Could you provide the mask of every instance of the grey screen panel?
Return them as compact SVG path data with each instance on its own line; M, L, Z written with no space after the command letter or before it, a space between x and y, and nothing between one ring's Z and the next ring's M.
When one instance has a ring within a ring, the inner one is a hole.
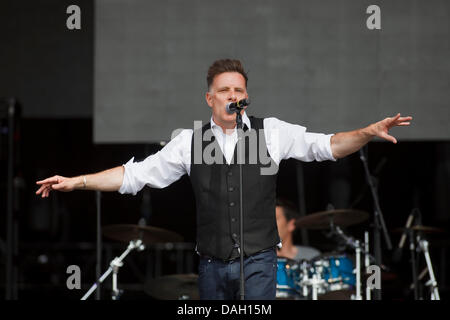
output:
M97 0L95 11L94 142L99 143L149 143L169 140L173 130L179 128L192 128L194 120L209 121L211 113L205 101L207 69L214 60L225 57L238 58L243 62L249 76L248 90L252 102L247 114L264 117L273 116L289 122L306 126L309 131L329 133L356 129L397 113L414 116L413 125L407 128L394 128L391 133L401 140L434 140L449 139L450 97L450 29L449 24L450 2L442 0L426 1L378 1L381 11L381 30L369 30L366 26L368 1L303 1L293 0L271 1L165 1L161 0L143 1Z

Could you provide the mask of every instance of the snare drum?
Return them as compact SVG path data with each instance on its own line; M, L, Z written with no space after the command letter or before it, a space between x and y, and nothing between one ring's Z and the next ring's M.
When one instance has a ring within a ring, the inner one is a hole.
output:
M299 265L293 260L287 258L283 258L279 257L277 260L277 282L276 299L299 299L299 292L300 288L298 284L300 275L299 269Z

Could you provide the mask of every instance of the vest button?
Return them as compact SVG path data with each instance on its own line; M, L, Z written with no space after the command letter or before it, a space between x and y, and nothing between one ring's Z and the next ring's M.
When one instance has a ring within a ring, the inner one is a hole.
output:
M236 218L232 218L231 220L232 222L236 222L237 219Z
M229 187L228 190L229 192L233 192L234 190L234 188L233 187Z
M232 176L232 171L228 171L227 174L228 176Z
M232 207L236 204L234 202L230 202L229 205L231 207Z

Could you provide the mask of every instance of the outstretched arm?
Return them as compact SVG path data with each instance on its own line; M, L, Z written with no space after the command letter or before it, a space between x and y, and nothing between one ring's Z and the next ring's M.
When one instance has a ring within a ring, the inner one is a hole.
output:
M47 179L35 182L41 187L36 191L36 195L41 194L41 198L48 197L52 190L67 192L79 189L103 191L118 191L122 185L124 174L124 169L122 165L117 167L96 173L74 177L65 177L56 175Z
M331 147L334 158L342 158L357 151L366 144L373 138L377 136L394 143L398 143L394 136L389 135L389 129L395 126L408 126L412 118L411 116L405 117L400 117L400 113L394 117L390 117L370 125L368 127L348 132L344 132L338 133L331 137Z

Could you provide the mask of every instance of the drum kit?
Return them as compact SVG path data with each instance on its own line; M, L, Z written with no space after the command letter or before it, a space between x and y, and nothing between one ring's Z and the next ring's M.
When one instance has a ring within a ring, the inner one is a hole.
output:
M345 244L345 247L350 249L355 253L351 255L342 249L321 255L309 260L303 259L298 261L278 256L277 282L276 299L283 300L363 300L363 290L362 280L367 280L370 275L367 271L369 266L376 263L375 259L369 252L369 233L365 232L363 242L345 234L341 228L347 227L361 223L368 219L369 214L364 211L341 209L314 213L297 219L296 223L297 227L315 230L329 230L328 235L334 235ZM418 237L418 246L424 253L427 263L427 269L430 275L431 299L439 298L437 286L428 252L428 242ZM406 229L411 233L431 233L444 232L438 228L417 225ZM388 272L389 268L384 265L380 265L382 279L396 279L396 274ZM365 300L371 300L371 291L374 287L365 285ZM393 233L405 232L405 228L393 229ZM364 269L361 263L361 255L364 255Z
M361 274L354 267L353 262L348 255L337 251L321 255L309 260L304 259L297 261L281 257L278 258L277 280L277 288L276 299L302 300L336 300L361 299L360 288L360 282ZM356 252L357 260L357 264L360 265L360 253L365 252L368 256L367 248L364 249L360 247L360 242L348 236L342 231L341 227L346 227L360 223L368 219L369 215L365 211L339 209L341 210L331 210L314 213L297 219L296 224L297 228L305 228L313 230L325 230L330 229L332 235L336 235L345 240L345 243L353 248ZM355 288L359 288L355 295Z
M277 282L276 299L285 300L363 300L362 279L366 280L369 276L365 271L370 265L375 263L375 259L369 252L369 233L365 232L363 242L345 234L343 228L361 223L368 219L369 214L364 211L341 209L314 213L297 219L296 224L297 228L304 228L314 230L328 230L328 236L334 236L338 238L344 243L346 248L350 248L355 253L350 255L342 249L320 255L308 260L304 259L298 261L278 256L277 267ZM126 256L133 250L142 251L149 245L170 244L183 241L183 237L174 232L159 228L148 226L127 224L123 225L114 225L103 227L103 235L111 239L120 241L128 244L127 248L122 254L111 261L108 269L81 299L85 301L112 272L112 289L111 298L115 300L119 299L123 291L118 289L118 273ZM199 299L197 283L198 275L194 274L175 274L151 278L144 287L147 294L156 299L169 300L194 300ZM397 233L408 231L411 236L411 245L415 245L413 241L417 239L417 249L424 253L427 263L427 268L430 278L431 298L440 299L428 251L428 242L419 234L440 232L444 230L437 228L417 225L406 228L393 229ZM370 301L372 288L366 286L365 299ZM417 276L413 270L415 285L424 275ZM361 263L361 255L364 255L364 270ZM386 271L387 267L381 265L380 268ZM413 233L418 235L413 239Z

